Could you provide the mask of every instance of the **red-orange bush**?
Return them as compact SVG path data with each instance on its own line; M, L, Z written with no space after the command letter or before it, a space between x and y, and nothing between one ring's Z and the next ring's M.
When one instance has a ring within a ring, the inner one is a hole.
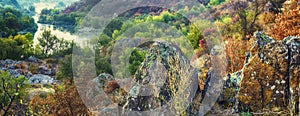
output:
M55 89L56 93L54 94L48 94L42 95L44 94L33 96L35 97L31 98L30 107L32 111L33 115L72 115L70 116L79 115L91 115L91 114L88 109L83 102L78 93L75 86L73 85L70 86L65 88L68 88L64 91L58 90L56 86Z
M249 51L250 47L249 42L250 44L250 41L234 39L230 38L231 39L228 39L225 45L225 50L227 58L227 66L228 64L227 71L228 73L232 73L242 69L243 68L246 55L246 52Z
M285 38L287 36L300 36L300 7L299 5L295 7L292 3L290 9L283 13L278 15L276 18L274 26L272 26L269 32L270 36L277 40L281 40Z
M31 98L30 103L30 107L32 115L50 115L52 110L51 105L51 104L55 104L55 100L53 96L54 95L47 95L45 92L44 94L36 95Z

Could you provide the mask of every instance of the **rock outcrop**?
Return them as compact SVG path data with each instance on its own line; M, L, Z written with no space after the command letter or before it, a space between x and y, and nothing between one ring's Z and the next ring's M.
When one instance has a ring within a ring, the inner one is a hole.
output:
M190 72L197 72L189 64L188 60L181 56L181 53L177 52L177 48L162 42L156 42L152 44L143 62L132 79L134 83L131 85L129 90L125 91L120 83L120 79L115 79L110 75L106 74L102 74L93 80L108 96L114 103L118 103L118 106L105 102L107 107L98 112L110 112L109 114L118 115L116 114L130 115L132 111L149 111L156 115L164 114L169 115L183 114L190 115L201 115L201 104L206 103L205 96L214 97L213 95L219 92L216 103L208 114L218 114L237 115L242 112L248 112L252 113L273 115L284 114L295 115L299 114L299 99L300 47L300 37L287 37L281 41L276 41L260 32L255 33L255 34L255 41L250 51L247 55L244 66L241 70L231 74L226 74L221 70L226 68L217 68L225 65L220 65L224 60L217 56L217 55L223 52L218 51L219 47L215 47L213 51L210 55L206 55L203 61L205 67L202 67L198 73L198 82L194 77L196 74ZM166 108L168 113L160 110ZM193 82L196 82L196 88L194 88ZM133 114L136 115L143 115L141 114ZM184 101L185 98L188 102ZM154 112L160 112L155 114Z
M252 49L250 58L248 62L244 67L242 71L242 81L240 85L240 89L238 93L239 109L244 111L248 110L253 111L262 111L266 109L276 112L277 111L289 111L288 113L296 114L296 111L298 114L299 103L299 99L294 99L299 97L299 71L300 61L299 57L300 45L300 37L287 37L282 41L274 41L272 38L268 37L260 32L256 32L255 36L257 40Z
M164 42L152 42L145 58L138 70L136 72L134 76L130 79L131 83L127 83L130 88L126 91L122 86L116 84L116 83L120 84L122 79L115 79L108 74L101 74L93 80L106 94L113 102L118 103L120 109L116 108L113 104L109 105L106 104L108 108L105 108L98 112L106 113L108 109L115 112L112 114L135 115L143 115L136 112L141 112L145 111L144 113L155 115L173 115L178 114L182 111L188 106L189 102L191 102L197 88L197 71L189 64L189 60L182 56L182 53L177 49L178 47L173 46Z
M232 109L231 112L251 112L255 113L262 114L266 113L275 115L280 114L289 114L294 115L299 114L299 81L300 52L300 37L287 37L281 41L276 41L260 32L256 32L255 35L255 42L254 42L250 52L247 56L243 69L239 71L232 74L228 74L227 77L224 77L224 84L223 91L218 100L218 105L225 109ZM208 85L200 84L200 86L210 86ZM208 72L206 76L210 76ZM203 76L198 78L203 79Z
M160 42L155 42L150 49L149 49L145 59L141 65L139 69L134 76L134 80L136 83L133 88L129 91L128 100L124 105L124 108L129 108L130 110L143 111L153 110L157 108L165 105L177 96L177 95L185 93L187 97L192 96L189 94L194 94L187 91L179 91L184 86L188 87L188 83L192 86L191 80L193 76L195 77L193 68L189 64L188 66L189 61L185 58L182 55L176 48L166 43Z
M0 60L0 70L2 70L10 72L11 75L15 77L24 76L29 79L29 84L52 84L56 82L53 78L56 74L56 66L51 66L43 61L35 57L31 56L29 58L23 61L17 61L9 59L4 60Z

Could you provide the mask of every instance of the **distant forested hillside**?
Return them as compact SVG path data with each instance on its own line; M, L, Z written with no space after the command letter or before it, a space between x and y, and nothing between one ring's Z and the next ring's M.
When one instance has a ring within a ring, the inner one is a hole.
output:
M9 6L19 9L21 9L21 7L17 0L0 0L0 3L2 7L6 7Z

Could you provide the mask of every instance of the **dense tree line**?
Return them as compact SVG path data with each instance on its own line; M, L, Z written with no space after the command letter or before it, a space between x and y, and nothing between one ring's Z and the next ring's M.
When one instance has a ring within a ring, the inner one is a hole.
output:
M73 12L69 14L66 14L62 13L62 11L58 9L43 9L41 12L38 23L48 24L55 25L55 27L62 28L60 29L65 30L74 33L76 27L80 21L85 15L84 13L80 12Z
M51 34L51 31L47 30L46 29L38 39L39 43L35 46L33 46L33 35L30 33L24 34L26 35L21 35L11 36L7 38L0 38L0 59L6 59L21 60L29 57L30 56L35 56L41 58L50 58L48 57L57 58L64 57L64 56L72 53L72 49L75 44L74 42L70 42L65 40L61 38L57 38L56 36Z
M33 49L33 35L29 33L25 34L27 35L22 35L12 36L8 38L1 38L0 41L0 59L15 59L17 60L29 57L29 56L34 54Z
M25 15L24 15L19 11L15 9L10 7L5 7L7 8L0 8L0 27L1 25L0 32L1 32L0 35L1 37L5 37L14 36L18 34L26 34L27 32L34 33L37 31L37 25L35 24L34 19L29 16Z

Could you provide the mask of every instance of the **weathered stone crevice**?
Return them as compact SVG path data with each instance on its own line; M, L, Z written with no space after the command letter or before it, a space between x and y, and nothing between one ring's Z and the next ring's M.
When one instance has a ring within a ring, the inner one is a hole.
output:
M290 65L288 77L288 81L289 85L287 89L289 90L289 96L288 101L289 99L289 104L290 112L292 112L294 114L299 114L299 82L300 60L300 37L294 37L290 36L285 39L285 43L289 46L289 51Z

